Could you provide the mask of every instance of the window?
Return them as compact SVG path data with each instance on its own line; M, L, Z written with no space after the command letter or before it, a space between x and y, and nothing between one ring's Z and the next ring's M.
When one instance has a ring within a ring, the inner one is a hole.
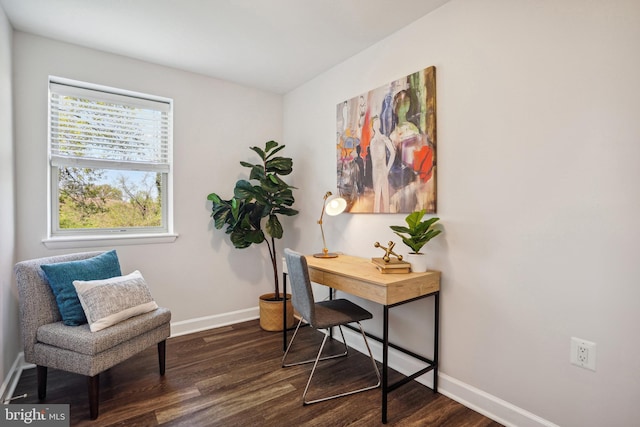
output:
M71 237L77 238L151 235L172 233L171 214L172 150L172 100L148 95L64 79L50 77L49 82L49 98L50 238Z

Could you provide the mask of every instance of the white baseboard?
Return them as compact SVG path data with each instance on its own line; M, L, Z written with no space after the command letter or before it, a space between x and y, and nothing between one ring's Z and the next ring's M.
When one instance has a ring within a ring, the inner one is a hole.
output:
M438 376L439 380L438 392L459 402L465 406L478 412L506 426L531 427L558 427L557 425L530 412L474 387L440 372Z
M259 307L252 308L216 315L208 316L180 321L171 323L171 337L174 337L229 325L259 318Z
M4 381L0 388L0 403L4 404L8 404L12 400L15 389L19 381L22 371L29 366L25 364L24 359L24 352L19 352L14 362L6 376Z
M499 398L467 384L439 371L438 376L438 392L489 418L508 427L559 427L553 423ZM411 375L427 365L398 351L390 348L389 353L389 367L405 375ZM366 348L360 334L344 327L345 338L350 347L362 353L367 354ZM368 340L374 357L378 361L382 361L382 344L373 340ZM433 388L433 373L428 373L415 380L428 387ZM338 334L334 334L334 338L340 338Z

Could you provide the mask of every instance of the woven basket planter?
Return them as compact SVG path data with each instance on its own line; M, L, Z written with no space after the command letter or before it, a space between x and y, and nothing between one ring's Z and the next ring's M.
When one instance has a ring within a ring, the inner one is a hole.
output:
M276 294L272 293L260 295L259 301L260 317L260 326L263 330L270 331L283 331L283 305L282 300L273 300ZM287 294L287 329L293 327L294 323L294 311L291 302L291 294Z

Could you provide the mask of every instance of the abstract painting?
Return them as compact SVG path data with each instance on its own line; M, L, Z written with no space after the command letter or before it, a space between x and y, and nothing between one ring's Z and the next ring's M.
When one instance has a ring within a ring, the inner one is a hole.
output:
M435 67L431 66L343 102L337 105L337 182L340 195L347 200L347 211L354 213L407 213L424 209L429 213L436 213L436 94Z

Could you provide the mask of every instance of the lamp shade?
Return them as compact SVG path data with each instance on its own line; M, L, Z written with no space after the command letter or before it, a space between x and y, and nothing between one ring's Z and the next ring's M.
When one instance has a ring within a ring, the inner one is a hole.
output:
M325 211L328 215L333 216L339 215L345 210L347 206L347 202L344 198L337 196L333 195L328 198L326 202Z

